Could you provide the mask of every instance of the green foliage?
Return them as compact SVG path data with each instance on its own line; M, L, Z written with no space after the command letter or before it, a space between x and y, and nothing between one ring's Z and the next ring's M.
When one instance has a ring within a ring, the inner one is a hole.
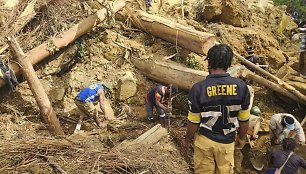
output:
M78 56L81 58L85 56L86 52L85 53L86 48L86 44L84 40L84 39L81 38L76 41L77 51Z
M288 7L288 11L291 11L289 12L296 10L298 13L298 18L304 20L306 19L306 5L304 1L305 0L274 0L276 6L277 5L286 5Z
M193 69L199 69L199 63L195 58L194 56L183 57L183 56L178 55L174 58L179 62L182 63L188 67L192 68Z

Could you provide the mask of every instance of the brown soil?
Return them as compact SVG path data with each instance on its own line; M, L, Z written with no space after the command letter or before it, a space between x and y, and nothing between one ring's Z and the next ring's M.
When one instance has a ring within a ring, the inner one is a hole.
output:
M131 29L131 25L117 21L114 25L101 24L92 31L36 67L38 76L50 98L67 136L68 141L74 143L73 147L67 146L68 149L48 152L48 148L56 148L48 144L42 147L39 152L55 161L69 173L184 173L192 173L192 151L185 151L181 146L181 141L184 135L187 110L187 93L182 90L174 102L174 113L177 117L171 121L171 137L163 140L154 146L135 152L118 154L118 152L113 152L112 148L127 139L134 139L154 125L146 122L146 114L143 104L146 91L159 83L144 77L130 62L130 57L126 57L126 47L132 48L131 56L135 58L151 59L153 57L165 57L178 52L178 56L171 59L177 62L193 68L207 71L207 63L203 61L203 57L190 52L140 31ZM273 73L277 72L280 67L286 63L286 53L291 56L290 60L297 61L297 54L290 54L298 49L297 42L291 42L286 35L276 33L281 8L276 7L271 11L267 10L263 12L257 8L253 9L254 15L248 18L248 25L242 27L234 27L228 20L225 24L217 18L211 22L196 18L200 5L194 1L185 1L185 19L181 18L181 6L176 0L153 2L153 13L178 21L203 31L219 34L218 41L230 44L239 54L246 55L245 48L254 45L256 54L262 57L260 63L272 65L268 70ZM11 93L5 88L1 88L0 107L0 147L9 147L11 143L23 143L28 140L50 136L40 118L39 110L31 92L26 82L21 82L16 93ZM25 52L68 28L95 10L87 0L87 6L76 0L47 2L36 18L28 24L22 32L18 33L18 40ZM78 135L72 133L80 113L73 101L79 90L94 82L100 82L105 80L109 81L114 88L111 100L115 115L123 118L117 122L108 123L101 118L105 125L104 129L97 129L92 120L87 120L82 127L85 132ZM55 173L53 168L43 158L35 156L35 150L31 149L13 153L14 149L2 153L8 158L14 155L21 156L19 160L13 160L6 166L0 164L0 171L6 173ZM275 94L261 86L252 83L255 89L255 98L254 105L258 106L263 113L263 118L267 121L274 113L283 112L293 113L300 121L305 114L305 108L283 104ZM123 101L119 100L119 79L128 71L132 72L136 80L137 92L134 96ZM261 133L259 139L255 141L255 153L266 159L270 148L268 133ZM249 161L250 154L248 146L243 151L242 173L256 173ZM24 2L11 14L7 12L0 14L7 23L12 22L24 7ZM0 38L1 46L4 45L4 38L8 33L9 25L2 25ZM144 5L142 1L137 1L132 7L144 9ZM306 159L306 151L299 147L298 151ZM198 64L187 64L191 60ZM11 56L9 52L4 52L7 57ZM269 26L262 25L269 21ZM116 168L116 161L119 167ZM23 81L22 76L19 81ZM100 168L104 166L104 170Z

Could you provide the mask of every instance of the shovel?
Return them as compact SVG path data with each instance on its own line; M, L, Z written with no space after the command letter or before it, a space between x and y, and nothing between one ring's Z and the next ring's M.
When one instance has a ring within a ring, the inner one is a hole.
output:
M252 165L256 170L260 171L262 170L264 166L262 162L261 158L256 158L255 152L254 151L253 146L250 141L250 139L251 138L247 137L248 141L249 142L252 153L252 157L250 159Z

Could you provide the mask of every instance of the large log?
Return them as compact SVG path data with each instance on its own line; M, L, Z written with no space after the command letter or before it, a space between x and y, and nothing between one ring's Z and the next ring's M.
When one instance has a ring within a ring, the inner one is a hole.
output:
M244 64L258 72L264 75L265 75L275 81L281 86L287 90L289 92L296 96L299 100L299 102L306 104L306 96L301 93L301 92L297 90L292 86L275 76L268 72L258 66L257 66L243 57L237 53L234 53L237 58Z
M97 10L96 14L90 16L74 26L68 30L64 32L44 43L34 48L25 54L28 58L29 57L32 64L36 64L51 55L56 51L67 46L67 45L71 43L81 36L89 32L97 23L103 21L106 17L107 11L106 9L102 9L98 11ZM117 0L113 2L111 6L114 13L115 13L121 9L126 5L126 1L124 0ZM15 63L12 63L10 66L17 76L21 73L19 66ZM5 83L5 81L1 79L0 82L0 87L2 87Z
M202 80L204 80L209 73L204 71L196 70L189 68L188 68L169 60L168 61L158 60L150 60L132 59L132 62L135 66L138 69L146 76L151 79L165 84L172 84L176 86L180 89L186 90L190 90L194 84ZM240 65L241 66L235 66L231 67L228 71L229 74L234 77L238 77L241 73L240 71L245 67Z
M208 74L207 72L192 69L175 64L175 62L169 61L153 60L149 60L133 59L132 62L135 66L138 69L146 76L151 79L165 84L172 84L177 85L179 89L190 90L195 83L205 79ZM266 87L271 90L281 94L295 101L306 105L306 103L295 96L280 85L272 82L260 76L259 76L247 69L243 66L235 66L228 70L229 74L234 77L242 77L247 79L252 80Z
M247 79L252 80L267 87L269 89L285 96L299 103L306 105L306 101L305 103L304 101L299 99L293 94L289 92L280 85L272 82L254 73L247 69L245 69L241 74L241 76Z
M161 17L153 15L151 15L141 11L136 12L126 7L127 10L132 19L135 26L142 30L155 36L163 39L171 43L175 44L199 54L205 55L209 49L216 43L214 35L207 33L198 31L179 24ZM275 81L284 88L288 91L293 94L298 98L300 102L304 103L306 102L306 98L303 94L287 83L268 72L250 62L240 55L235 53L236 57L242 62L246 65L267 76Z
M64 133L57 118L50 101L42 85L39 80L31 63L29 57L26 56L21 49L15 38L8 38L8 44L13 52L18 63L22 68L22 70L23 74L26 79L31 90L38 105L41 112L41 117L42 115L43 119L48 126L49 132L53 135L64 135Z
M149 14L142 11L137 11L135 15L135 11L127 7L126 8L133 22L136 27L146 32L151 34L164 40L192 51L199 54L207 54L208 50L215 44L215 35L208 33L202 32L167 19L154 15Z
M177 86L178 88L186 90L190 90L193 85L194 84L204 79L208 74L207 72L192 69L178 65L171 61L167 61L150 60L146 61L146 60L133 59L132 61L133 63L136 67L138 69L145 75L149 78L165 84L173 84Z

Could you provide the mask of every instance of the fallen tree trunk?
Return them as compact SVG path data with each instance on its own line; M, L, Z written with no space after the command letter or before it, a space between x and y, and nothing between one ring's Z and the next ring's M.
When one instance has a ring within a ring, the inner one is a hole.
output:
M164 40L192 51L199 54L207 54L208 50L215 44L215 35L208 33L198 31L167 19L154 15L148 14L142 11L138 11L135 15L135 11L127 7L126 8L132 19L135 26L140 29Z
M302 93L297 90L292 86L275 76L268 72L258 66L257 66L243 57L237 53L234 53L237 58L244 64L258 72L260 72L262 74L267 76L278 83L281 86L291 93L296 96L299 100L300 101L305 104L306 102L306 96L302 94Z
M73 27L57 36L46 42L34 48L25 54L28 58L29 57L32 64L35 64L41 61L51 55L56 51L67 46L67 45L71 43L81 36L89 32L98 22L102 21L106 18L107 10L105 9L101 9L95 14L90 16L79 23L73 26ZM112 5L112 9L114 13L118 11L123 8L126 4L126 0L115 0ZM19 66L15 63L12 63L10 66L15 73L17 75L21 74ZM5 83L5 81L1 79L0 82L0 87L2 87ZM52 45L51 49L50 45Z
M196 70L185 67L178 65L171 61L167 61L149 60L149 61L137 59L133 59L132 62L135 66L138 69L147 77L156 81L167 84L173 84L177 86L181 89L190 90L193 85L198 82L206 78L208 74L207 72L201 71ZM264 78L259 76L247 69L243 66L235 66L228 70L229 74L234 77L242 77L247 79L252 80L266 87L271 90L281 94L295 101L306 105L306 103L298 98L296 96L289 92L280 85L272 82Z
M174 62L170 61L167 62L163 61L152 60L148 61L136 59L131 60L136 67L138 69L145 75L149 78L165 84L173 84L177 86L178 88L186 90L190 90L193 85L194 84L204 79L208 74L207 72L195 70L179 65L174 64Z
M306 105L306 102L303 101L299 99L293 94L289 92L280 85L272 82L254 73L249 70L245 69L241 74L241 76L247 79L252 80L267 87L269 89L276 92L281 94L299 103Z
M42 85L39 80L31 63L29 57L26 56L21 49L15 38L9 38L8 40L8 44L14 53L16 59L18 63L22 69L23 74L26 79L31 90L38 105L41 112L41 117L42 115L43 119L48 126L49 132L53 135L64 135L64 133L60 125L60 123L54 111L50 101Z
M132 19L135 26L142 30L155 36L163 39L171 43L175 44L199 54L205 55L209 49L216 43L214 35L207 33L202 32L189 28L166 19L158 16L148 14L144 12L140 11L135 12L127 7L126 8ZM238 59L246 65L267 76L276 81L280 85L293 94L304 104L306 101L306 97L300 92L290 85L268 72L250 62L240 55L235 53Z
M156 125L144 133L136 139L132 141L127 140L122 142L122 143L117 146L116 147L117 150L135 150L139 148L143 148L147 146L151 147L153 145L160 141L162 138L167 136L168 134L168 133L167 129L161 126L161 124L158 124Z

